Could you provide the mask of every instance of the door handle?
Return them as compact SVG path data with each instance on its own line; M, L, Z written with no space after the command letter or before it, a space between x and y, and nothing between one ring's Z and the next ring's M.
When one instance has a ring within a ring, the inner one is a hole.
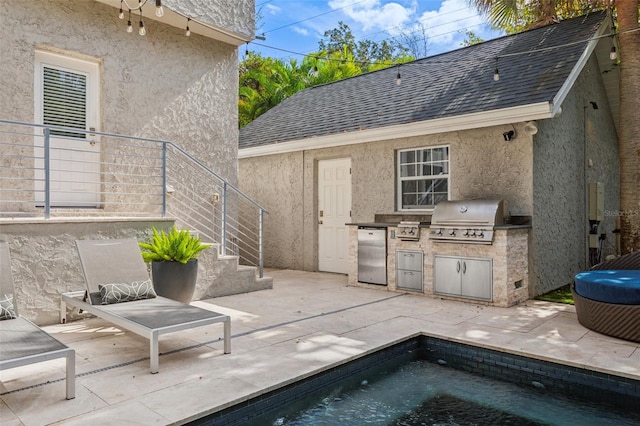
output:
M465 272L466 274L466 262L464 262L462 263L463 267L462 269L464 275Z
M318 222L319 225L322 225L323 223L322 219L321 221L320 219Z
M458 272L459 274L460 270L460 261L457 261L457 265L456 272Z

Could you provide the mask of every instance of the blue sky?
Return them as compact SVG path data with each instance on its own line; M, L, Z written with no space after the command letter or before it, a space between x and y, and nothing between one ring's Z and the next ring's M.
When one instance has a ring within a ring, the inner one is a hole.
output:
M357 40L366 39L378 42L385 39L392 39L416 31L422 32L421 27L425 28L428 39L427 53L429 56L460 48L468 29L484 40L502 36L500 32L491 29L466 0L256 0L256 9L262 17L257 23L257 35L264 33L266 41L257 40L248 46L249 50L271 57L302 59L302 56L257 45L257 43L293 52L306 54L317 51L318 43L325 31L338 27L340 21L348 24ZM242 58L247 47L240 48Z

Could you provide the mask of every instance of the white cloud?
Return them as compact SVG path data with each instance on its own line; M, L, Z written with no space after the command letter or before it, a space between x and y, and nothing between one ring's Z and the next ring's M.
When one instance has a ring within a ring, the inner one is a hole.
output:
M339 9L347 16L357 23L361 25L363 31L368 31L374 29L387 29L401 26L410 21L417 10L417 2L414 0L406 7L396 2L389 2L384 4L379 0L365 0L353 3L353 0L333 0L328 3L332 9Z
M281 8L277 6L271 4L267 4L265 7L266 12L271 15L277 15L281 10Z
M449 50L460 48L460 44L466 37L465 32L468 30L473 32L480 37L495 37L495 33L490 35L487 31L482 18L476 10L468 4L467 0L444 0L437 11L426 11L418 18L418 22L424 25L429 41L430 45L448 46L445 50ZM444 49L437 49L441 51Z
M307 36L309 35L309 31L307 29L297 26L295 26L291 29L297 33L303 35L303 36Z

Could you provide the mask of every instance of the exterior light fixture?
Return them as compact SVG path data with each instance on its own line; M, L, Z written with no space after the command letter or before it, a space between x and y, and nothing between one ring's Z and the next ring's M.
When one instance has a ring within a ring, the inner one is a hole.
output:
M612 46L610 51L610 55L609 56L611 60L616 60L618 57L617 51L615 46Z
M156 0L155 3L156 7L155 11L155 15L158 17L163 17L164 15L164 10L161 3L161 0Z
M128 14L129 12L127 27L127 31L128 33L132 33L133 32L133 28L131 20L131 10L130 8Z
M190 27L189 29L189 24L190 18L187 18L187 23L185 33L185 34L188 38L191 34Z
M140 36L144 36L146 35L146 31L142 18L142 6L139 0L139 20L140 18L139 24L139 28L138 32Z

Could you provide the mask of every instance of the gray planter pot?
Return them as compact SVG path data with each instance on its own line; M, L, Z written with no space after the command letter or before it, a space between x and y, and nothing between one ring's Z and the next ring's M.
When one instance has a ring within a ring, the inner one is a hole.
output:
M154 261L151 265L154 288L158 295L176 300L185 303L190 303L194 295L197 277L197 266L198 268L197 258L184 264L177 262L158 262Z

